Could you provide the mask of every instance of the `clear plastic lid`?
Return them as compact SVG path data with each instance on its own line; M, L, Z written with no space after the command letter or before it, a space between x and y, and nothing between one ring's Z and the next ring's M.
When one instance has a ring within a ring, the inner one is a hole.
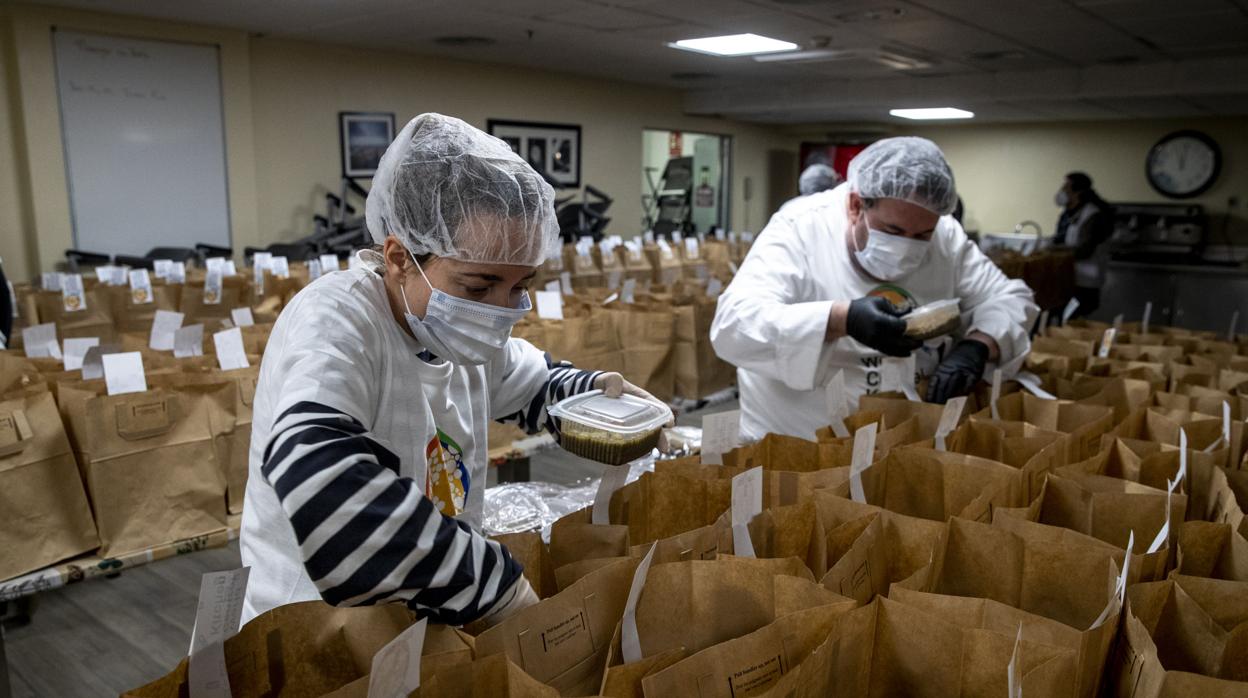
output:
M925 339L950 333L960 324L960 316L959 301L955 299L946 299L924 305L903 316L907 326L906 333L911 336Z
M623 395L617 398L604 395L601 390L593 390L567 398L557 403L548 410L549 415L562 419L573 421L589 427L620 434L638 434L659 428L672 419L672 412L668 406L629 395Z

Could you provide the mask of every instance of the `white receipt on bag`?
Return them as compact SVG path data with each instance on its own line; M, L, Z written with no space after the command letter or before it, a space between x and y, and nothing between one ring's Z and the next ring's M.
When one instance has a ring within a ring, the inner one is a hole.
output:
M762 510L763 484L763 466L757 466L733 477L731 483L731 521L734 544L734 555L741 557L756 557L750 536L748 525Z
M702 423L701 462L705 464L723 465L722 455L740 446L740 431L741 413L740 409L704 415Z
M175 333L174 342L174 357L179 358L189 358L203 355L202 345L203 345L204 324L196 324L178 329Z
M863 472L871 466L874 455L874 449L878 425L876 421L855 430L851 462L850 479L851 500L866 504L865 492L861 477Z
M249 576L249 567L234 570L208 573L202 577L189 654L187 674L188 695L209 698L227 698L231 695L223 643L237 633L242 615L243 601Z
M28 358L62 358L61 348L56 338L56 323L44 323L21 329L25 353Z
M1002 374L1001 369L994 369L992 376L990 399L990 412L992 419L997 420L1001 419L998 407L1001 392Z
M182 325L184 318L184 314L179 312L157 309L155 314L149 335L149 347L154 350L165 351L170 351L174 349L175 333Z
M141 354L137 351L102 355L103 371L108 395L114 395L145 392L147 388Z
M420 680L423 649L427 628L428 618L423 618L410 626L382 648L374 655L371 666L367 694L368 698L405 698L414 691L420 688Z
M636 609L657 545L657 540L636 568L621 622L621 653L624 663L631 663L639 661L643 658L636 619Z
M100 345L100 341L98 337L88 337L86 338L66 338L64 341L64 358L63 356L64 368L66 371L82 369L84 357L90 348Z
M946 437L956 429L967 400L964 395L947 400L942 412L935 435L935 450L946 451Z
M231 318L234 326L239 327L253 326L255 323L251 308L249 307L239 307L231 310Z
M614 493L627 483L627 477L630 469L628 465L620 466L607 466L602 475L591 510L591 523L597 525L606 525L610 523L610 503Z
M537 291L535 295L537 311L539 318L550 320L560 320L564 319L563 308L563 297L559 292L545 291Z
M213 335L215 349L217 354L219 365L222 370L229 370L246 368L250 365L246 355L240 327L217 332Z
M836 438L848 438L850 434L843 421L849 414L848 402L843 370L839 370L834 375L825 388L825 401L827 408L829 422Z

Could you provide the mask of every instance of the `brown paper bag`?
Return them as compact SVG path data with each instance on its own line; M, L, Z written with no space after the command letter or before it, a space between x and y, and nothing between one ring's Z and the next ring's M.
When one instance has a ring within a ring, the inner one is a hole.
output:
M1087 405L1065 400L1045 400L1024 391L1002 397L998 402L998 412L1001 420L1027 423L1044 430L1071 435L1064 463L1073 463L1092 457L1100 448L1100 437L1115 426L1113 410L1107 406ZM975 417L985 420L991 419L991 408L976 413Z
M1020 503L1029 502L1037 496L1047 474L1066 464L1066 458L1071 440L1068 435L1043 430L1025 422L993 421L972 417L946 437L947 452L940 457L946 459L955 454L975 457L1004 464L1019 471L1022 486Z
M751 633L715 645L647 676L641 682L645 695L658 696L695 695L701 698L727 698L755 695L773 685L787 672L798 666L829 634L843 615L854 607L850 604L838 603L813 608L785 615Z
M103 288L92 290L84 290L85 308L73 311L66 310L61 291L39 291L35 293L34 298L40 323L56 323L57 333L60 338L79 337L99 337L102 343L114 342L117 330L115 320L111 314L109 300Z
M562 695L590 695L600 686L613 631L621 618L638 561L631 558L617 561L593 572L557 594L518 612L477 636L475 642L477 657L501 653L534 678L555 688Z
M1248 540L1229 524L1200 521L1187 521L1178 526L1177 560L1176 569L1179 574L1244 582L1248 582Z
M1077 479L1051 475L1036 500L1024 508L999 508L994 511L993 525L1018 534L1025 528L1036 536L1051 535L1056 543L1065 540L1085 545L1096 545L1097 541L1126 553L1125 546L1134 531L1128 582L1155 581L1166 577L1171 559L1172 541L1184 514L1186 496L1174 495L1170 509L1170 534L1158 550L1148 553L1150 545L1167 521L1166 493L1131 482L1093 476Z
M951 620L914 605L880 597L871 604L843 615L825 642L814 650L797 668L781 677L770 689L758 695L770 698L832 696L911 696L936 698L946 696L999 696L1007 694L1010 662L1015 655L1017 626L1004 633L992 630L994 619L953 615ZM1031 640L1032 634L1044 634L1038 623L1024 623L1024 638L1018 643L1015 675L1023 695L1057 696L1069 695L1076 654L1069 649Z
M128 286L106 287L100 290L108 299L110 315L116 320L116 327L119 332L140 332L146 336L150 331L156 310L177 311L181 293L181 284L172 285L153 279L151 299L147 302L135 302L134 294Z
M1115 424L1124 419L1139 406L1147 405L1154 390L1147 382L1125 378L1112 378L1096 377L1080 374L1069 381L1063 380L1058 381L1058 397L1062 399L1071 399L1084 404L1101 405L1113 408Z
M1077 682L1081 696L1095 695L1105 661L1116 634L1118 610L1114 584L1120 572L1112 551L1099 547L1054 543L1046 537L1022 535L984 524L955 518L949 521L944 545L938 546L933 562L894 586L940 594L988 599L1062 623L1082 633L1082 639L1078 656ZM1105 620L1099 625L1093 625L1099 619Z
M280 606L253 619L223 643L232 696L321 696L368 675L375 653L417 620L415 614L399 604L345 608L335 608L317 600ZM170 674L142 687L123 693L123 698L176 698L187 695L187 660L183 660ZM458 661L465 662L471 657L471 640L446 627L429 626L424 647L424 656L434 653L446 655L454 645L458 645Z
M623 353L624 368L623 374L631 382L643 388L661 400L669 401L674 397L675 383L675 367L673 356L675 343L674 314L671 310L643 310L629 307L627 310L612 312L620 346L628 348Z
M1024 482L1019 471L1003 464L960 454L945 453L917 446L908 446L895 449L885 458L873 464L861 474L866 502L900 514L936 521L943 521L955 516L989 522L993 507L1016 506L1023 503ZM852 490L849 482L831 490L848 499Z
M1198 695L1203 697L1242 696L1248 693L1248 584L1178 575L1168 580L1130 587L1123 636L1110 673L1118 696L1137 698Z
M30 395L0 401L0 580L8 579L95 549L100 542L72 451L51 394L44 390Z
M540 682L526 673L505 655L495 654L461 665L457 665L435 672L427 681L423 680L423 665L422 670L422 684L419 690L411 694L419 698L482 698L486 697L509 698L557 698L560 694L557 690Z
M675 390L678 396L689 399L701 399L735 384L736 370L716 354L710 342L710 327L715 314L716 302L703 296L694 297L691 304L675 306L675 334L673 359L675 363Z
M866 504L862 504L824 492L815 494L816 520L810 566L825 587L865 604L870 602L874 596L886 594L891 584L906 578L930 562L936 546L942 539L945 527L943 523L900 514Z
M221 321L231 319L231 310L241 307L252 307L251 281L240 275L223 277L220 302L213 304L205 303L205 286L203 278L193 282L188 277L188 283L182 285L178 308L184 315L183 325L205 324L205 335L222 328Z
M101 395L103 386L85 383L61 385L59 392L62 410L68 416L72 439L87 486L101 540L101 555L119 554L209 533L226 526L226 479L218 454L218 438L234 426L223 417L232 414L237 387L231 382L181 385L169 388L157 387L145 392L112 396Z
M557 592L554 575L554 569L547 545L543 542L540 534L532 531L497 535L492 537L505 546L514 560L523 565L523 574L540 598L548 598Z

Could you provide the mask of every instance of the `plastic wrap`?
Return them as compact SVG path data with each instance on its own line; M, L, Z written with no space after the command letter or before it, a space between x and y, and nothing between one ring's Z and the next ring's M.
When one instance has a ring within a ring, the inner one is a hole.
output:
M581 509L592 506L601 478L591 478L568 486L545 482L506 483L485 489L482 528L487 535L495 535L540 530L544 540L548 542L550 526L556 520ZM627 465L629 472L626 482L633 482L645 472L652 472L660 453L656 450L649 455Z

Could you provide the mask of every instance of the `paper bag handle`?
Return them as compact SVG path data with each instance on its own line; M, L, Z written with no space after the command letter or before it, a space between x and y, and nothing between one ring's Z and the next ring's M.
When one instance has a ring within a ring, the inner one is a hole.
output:
M116 406L117 434L126 440L140 440L166 433L171 430L177 420L177 402L171 395L126 401Z
M9 456L20 452L34 439L34 433L27 418L24 410L19 409L0 416L0 457Z

